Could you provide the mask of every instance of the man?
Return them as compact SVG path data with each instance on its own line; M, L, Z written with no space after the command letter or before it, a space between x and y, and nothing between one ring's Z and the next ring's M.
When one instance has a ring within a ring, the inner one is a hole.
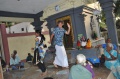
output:
M116 50L117 50L117 46L116 45L112 43L110 38L109 38L106 40L106 44L102 44L102 47L105 48L106 48L108 43L111 43L113 45L113 49Z
M116 45L112 43L110 38L108 38L107 37L106 42L105 44L95 46L97 49L99 47L104 48L100 50L101 52L102 55L103 53L103 49L107 49L106 48L108 43L111 43L113 46L113 50L115 50L119 53L118 49Z
M51 37L50 37L50 42L52 42L54 36L54 44L55 44L55 49L56 49L56 56L54 62L53 63L56 68L58 68L58 66L62 66L63 68L68 68L68 59L67 58L66 52L63 44L63 36L64 36L64 34L69 34L70 33L70 26L68 22L67 25L68 26L68 31L65 30L64 28L61 27L64 25L64 22L62 20L58 21L58 23L57 23L58 26L53 31L52 35L51 35ZM57 65L59 65L57 66Z
M26 62L32 62L33 58L33 57L29 52L28 55L26 59Z
M113 46L113 49L116 50L117 50L117 46L114 44L112 44L111 39L109 38L107 38L106 43L101 45L95 46L97 47L101 47L105 49L106 48L108 43L111 43Z
M13 53L11 56L10 61L10 65L12 68L12 70L18 70L20 68L24 68L24 63L21 62L19 57L17 55L16 57L17 51L15 49Z

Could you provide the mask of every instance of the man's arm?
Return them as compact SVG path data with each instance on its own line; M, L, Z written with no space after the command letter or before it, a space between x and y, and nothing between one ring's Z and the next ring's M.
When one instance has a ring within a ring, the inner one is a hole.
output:
M68 35L70 32L70 27L69 23L67 23L68 29L69 30L64 33Z

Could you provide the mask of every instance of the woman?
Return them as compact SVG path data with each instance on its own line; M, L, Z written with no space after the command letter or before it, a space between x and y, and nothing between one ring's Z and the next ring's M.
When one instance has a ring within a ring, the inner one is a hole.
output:
M69 79L94 79L94 73L92 69L88 63L86 63L86 58L83 54L79 54L78 56L77 54L77 64L73 66L72 67L70 70L70 72Z
M105 66L112 71L113 75L117 78L115 79L120 79L120 64L118 59L117 58L117 51L115 50L113 50L113 45L110 43L108 43L106 48L104 52L105 58Z
M40 61L42 57L43 60L44 56L43 45L43 41L45 41L45 39L44 35L42 35L40 31L36 31L35 36L36 36L35 39L35 49L34 53L33 64L36 64L38 60L39 61ZM37 54L37 58L36 60L36 56Z
M36 34L35 42L36 40L35 46L36 44L35 48L33 62L35 64L37 64L38 68L40 68L42 72L41 76L42 75L43 76L47 74L47 70L42 60L41 61L42 55L39 53L43 53L43 51L41 47L42 47L43 43L44 42L40 40L43 40L43 36L39 36L41 35L41 32L40 31L36 31L35 36ZM36 60L36 56L37 54L37 58ZM45 39L45 38L44 37L44 39ZM37 63L37 61L38 61L38 62Z

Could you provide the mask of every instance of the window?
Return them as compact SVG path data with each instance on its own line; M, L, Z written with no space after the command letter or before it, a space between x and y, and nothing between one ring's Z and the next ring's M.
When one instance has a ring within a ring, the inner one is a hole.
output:
M24 31L24 28L21 28L21 31Z

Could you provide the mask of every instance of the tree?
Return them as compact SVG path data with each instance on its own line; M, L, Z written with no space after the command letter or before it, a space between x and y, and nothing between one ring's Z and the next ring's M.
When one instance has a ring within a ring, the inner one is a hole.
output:
M120 17L120 0L117 0L115 3L115 7L114 12L116 17Z

